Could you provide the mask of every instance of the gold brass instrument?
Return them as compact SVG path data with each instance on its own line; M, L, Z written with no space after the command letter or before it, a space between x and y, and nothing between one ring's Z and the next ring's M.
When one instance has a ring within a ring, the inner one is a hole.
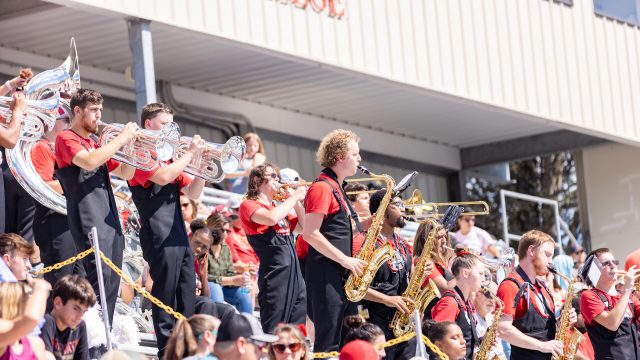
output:
M210 142L206 142L203 151L198 156L194 157L184 170L187 173L205 180L212 183L219 183L225 178L225 174L236 172L244 157L246 146L244 139L238 136L233 136L224 144L219 144ZM187 152L192 139L191 137L181 136L177 145L173 158L178 159Z
M356 302L362 299L374 278L377 271L382 264L390 259L394 256L394 251L391 245L386 243L376 249L375 245L381 229L382 222L384 218L387 206L390 202L394 192L395 181L390 176L385 174L381 175L374 174L362 166L358 166L359 170L371 177L367 178L352 180L353 181L381 180L385 182L386 186L386 192L380 204L373 221L367 233L361 248L356 257L361 260L364 260L367 264L364 269L362 276L358 276L351 272L344 286L346 296L351 302Z
M427 222L430 222L431 228L420 256L411 273L407 289L403 292L402 296L413 300L413 303L407 303L406 306L410 309L410 314L405 314L404 312L397 310L389 326L396 337L401 336L414 330L415 325L411 319L411 314L417 309L421 315L424 313L429 303L435 298L439 298L441 295L437 287L433 281L430 281L425 288L421 288L428 275L426 271L426 267L431 260L429 255L434 249L436 245L436 236L438 231L442 225L432 219L428 219Z
M572 307L572 300L575 295L574 282L567 277L559 273L551 263L548 267L549 271L563 279L569 284L566 294L565 301L562 308L558 327L556 333L555 339L563 343L564 347L564 355L560 356L553 356L551 360L574 360L579 344L583 338L582 334L570 324L570 314Z
M179 140L179 127L173 122L168 124L161 130L153 130L141 129L138 138L119 149L112 158L119 161L145 171L149 171L157 167L160 161L165 161L170 160L174 152L174 144ZM106 145L121 133L125 125L117 123L109 124L98 121L98 125L104 126L100 136L99 142L101 146Z
M296 188L302 186L309 186L313 184L313 182L309 182L303 180L290 184L283 184L278 188L278 192L274 195L273 200L280 202L286 200L288 197L288 190L291 188Z
M493 321L491 325L487 330L483 338L475 357L476 360L497 360L500 358L496 355L489 357L491 350L495 346L496 340L498 333L497 331L500 320L504 306L504 304L498 297L491 293L491 292L488 288L484 287L481 291L483 291L490 295L492 299L496 302L496 310L493 316Z
M439 210L455 205L465 207L465 211L459 215L488 215L490 210L489 205L484 201L452 202L425 202L420 191L416 189L413 193L411 198L403 201L405 205L405 210L408 215L404 216L409 220L416 221L420 221L430 217L440 218L445 214ZM481 208L475 211L469 211L468 209L475 206L480 206Z

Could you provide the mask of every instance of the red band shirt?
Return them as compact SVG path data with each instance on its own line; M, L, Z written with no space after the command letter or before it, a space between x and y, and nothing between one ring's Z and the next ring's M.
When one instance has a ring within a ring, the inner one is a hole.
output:
M613 308L620 299L620 295L615 295L613 296L597 289L592 289L582 292L580 300L580 309L584 319L585 324L590 325L592 324L594 318L596 317L604 311L610 311L599 297L597 293L599 293L605 297L609 303L610 307ZM632 303L633 310L637 318L640 317L640 302L636 296L632 294L630 298Z
M169 163L163 162L153 169L149 171L145 171L140 169L135 169L134 176L129 182L129 186L141 186L145 188L151 186L152 182L150 179L160 168ZM191 177L184 172L183 172L172 182L177 185L178 185L178 189L182 189L186 186L190 185L193 181Z
M57 166L60 169L73 165L72 160L79 151L86 150L90 152L100 147L101 146L91 138L83 138L72 130L64 130L57 136L55 146L55 155ZM106 163L109 171L115 170L120 164L117 160L109 159Z
M43 139L37 142L31 151L31 159L35 170L46 183L53 180L55 164L54 145L47 140Z
M549 318L549 316L554 316L554 314L549 314L547 310L544 308L544 304L540 304L538 300L540 295L544 297L544 299L549 306L554 310L554 303L551 297L543 287L537 283L532 286L536 289L534 294L530 287L527 289L528 295L524 294L520 298L516 306L514 308L514 301L519 289L518 285L510 280L503 280L497 291L497 297L501 299L504 303L503 314L511 315L514 320L522 318L526 313L529 307L532 306L538 314L544 318ZM508 277L514 278L519 280L522 285L524 283L516 273L512 273Z
M273 204L267 205L255 200L246 200L241 203L239 210L239 216L241 220L243 228L247 236L254 235L259 235L268 232L271 226L256 223L251 220L251 218L258 209L263 208L269 211L277 206ZM290 214L273 226L272 226L277 234L289 235L296 226L297 224L297 216Z
M340 186L336 181L325 174L321 173L318 178L329 181L331 185L322 180L314 182L308 189L305 199L305 204L306 214L317 213L322 213L326 219L326 215L337 213L340 209L340 205L334 195L334 188L336 189L343 204L344 209L347 213L349 212L346 200L343 196L340 190Z

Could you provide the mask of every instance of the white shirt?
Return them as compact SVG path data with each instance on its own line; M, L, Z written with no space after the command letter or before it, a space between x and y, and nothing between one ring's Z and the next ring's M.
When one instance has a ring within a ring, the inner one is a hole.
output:
M464 246L469 248L482 254L486 252L488 246L496 242L487 231L474 226L469 233L465 235L459 230L455 233L455 237L459 244L463 244Z

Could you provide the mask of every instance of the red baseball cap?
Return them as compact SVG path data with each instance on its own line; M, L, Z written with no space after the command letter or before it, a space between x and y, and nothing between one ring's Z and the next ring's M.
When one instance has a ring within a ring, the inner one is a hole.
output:
M340 351L339 360L378 360L379 358L378 352L377 352L372 344L366 341L362 340L355 340L346 344Z

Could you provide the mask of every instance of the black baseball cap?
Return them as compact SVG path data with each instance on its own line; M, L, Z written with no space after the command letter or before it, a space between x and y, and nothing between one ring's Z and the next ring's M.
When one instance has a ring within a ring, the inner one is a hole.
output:
M278 340L278 336L264 333L257 319L250 315L242 313L244 314L233 314L223 321L218 329L218 332L216 341L220 342L229 341L234 341L241 337L255 341L265 343L271 343Z

